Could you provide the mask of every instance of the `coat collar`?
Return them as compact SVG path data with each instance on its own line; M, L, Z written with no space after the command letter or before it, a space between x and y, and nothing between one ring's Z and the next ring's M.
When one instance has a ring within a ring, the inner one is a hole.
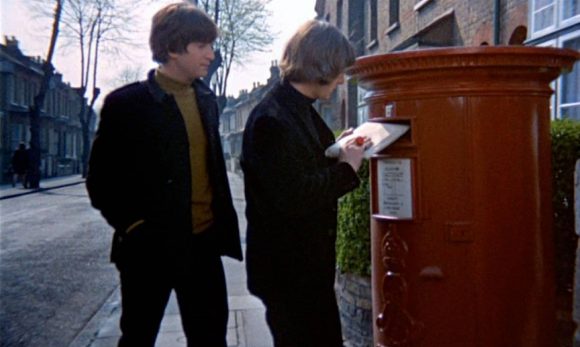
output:
M299 106L308 107L308 108L317 100L308 97L299 92L297 89L292 86L290 82L286 80L282 80L280 83L280 91L284 96L288 102L295 104Z
M160 103L171 96L163 90L159 85L155 79L155 69L151 69L148 73L146 84L149 91L153 97L155 101ZM192 84L192 88L195 90L196 96L198 100L204 100L208 98L212 101L215 101L216 97L212 90L200 79L196 79Z
M310 141L316 146L322 149L334 142L334 137L331 131L320 117L312 105L316 100L308 97L302 94L297 90L287 80L282 80L275 90L273 91L276 99L287 107L298 126L309 135Z

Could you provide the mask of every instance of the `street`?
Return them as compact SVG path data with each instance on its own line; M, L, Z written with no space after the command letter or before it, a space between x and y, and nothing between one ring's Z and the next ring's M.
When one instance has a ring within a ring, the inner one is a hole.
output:
M43 182L44 190L33 191L5 186L0 188L0 347L90 347L115 346L120 335L118 324L120 316L120 301L117 272L109 260L110 242L112 231L98 212L91 207L81 177L70 176ZM250 295L246 287L245 263L224 257L224 268L226 275L230 313L227 338L229 347L272 347L272 340L265 321L263 304L256 298ZM173 297L168 305L156 346L161 347L184 346L184 339L177 305ZM246 220L244 215L245 205L243 179L234 173L228 173L234 206L238 214L242 243L245 243Z
M91 207L83 183L72 186L25 195L0 201L0 346L68 346L117 286L117 272L108 259L112 231L96 210Z

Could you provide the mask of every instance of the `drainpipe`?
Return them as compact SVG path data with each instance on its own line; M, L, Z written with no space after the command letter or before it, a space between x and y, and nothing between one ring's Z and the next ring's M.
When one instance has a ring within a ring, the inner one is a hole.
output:
M494 13L493 17L494 33L494 45L499 45L500 43L500 35L501 21L500 23L501 9L500 11L501 0L494 0Z

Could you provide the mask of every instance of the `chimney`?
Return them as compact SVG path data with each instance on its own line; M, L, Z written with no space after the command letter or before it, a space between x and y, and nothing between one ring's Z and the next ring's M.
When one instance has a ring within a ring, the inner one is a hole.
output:
M13 36L10 37L5 35L4 39L5 41L5 45L9 48L18 48L19 45L19 41Z

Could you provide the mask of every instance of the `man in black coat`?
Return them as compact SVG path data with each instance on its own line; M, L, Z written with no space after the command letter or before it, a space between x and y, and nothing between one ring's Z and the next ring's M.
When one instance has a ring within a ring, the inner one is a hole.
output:
M221 254L242 260L237 217L232 202L218 131L218 114L215 96L199 78L205 76L214 56L212 44L217 35L217 28L208 16L194 6L183 3L165 6L153 18L150 41L154 60L160 63L160 67L150 72L146 81L131 84L114 91L106 98L101 114L101 119L90 157L87 187L92 204L115 230L111 256L120 273L122 306L120 346L153 347L170 293L175 290L188 346L208 346L225 347L228 315L227 296Z
M12 185L14 186L16 182L21 182L24 188L28 188L28 184L27 173L28 173L30 164L29 151L24 143L21 143L18 148L18 149L14 151L11 162L13 172L17 179L12 178Z
M338 160L324 157L325 149L335 142L333 134L311 105L317 99L329 99L338 84L344 81L343 70L354 62L354 52L348 41L335 27L323 22L309 21L299 29L286 46L281 64L282 82L271 90L252 112L245 127L242 154L242 168L244 172L248 221L246 258L249 290L264 302L266 309L266 318L274 338L275 347L342 347L342 340L340 323L334 290L335 260L335 248L338 198L358 186L359 180L356 173L362 162L364 146L350 142L342 149Z

